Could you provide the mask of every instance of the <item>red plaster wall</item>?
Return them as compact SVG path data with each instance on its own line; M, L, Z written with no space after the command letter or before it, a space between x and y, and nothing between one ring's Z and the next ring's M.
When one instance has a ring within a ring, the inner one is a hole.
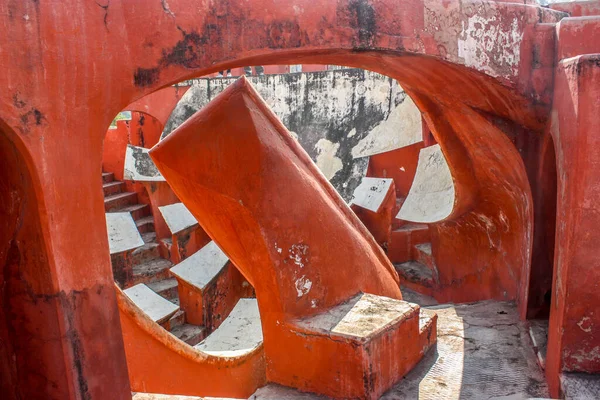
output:
M102 163L102 168L104 172L111 172L115 175L115 180L123 181L124 173L125 154L127 146L129 142L129 121L121 120L116 122L116 129L107 129L103 144Z
M586 1L577 1L571 2L550 4L550 8L552 9L569 13L571 17L586 16L591 16L600 15L600 1L596 0L590 0Z
M132 117L129 123L129 144L140 147L151 148L159 141L164 127L158 119L149 114L132 111Z
M555 141L558 173L558 207L556 240L558 244L555 255L553 293L550 317L546 373L553 396L558 396L559 375L562 370L600 373L600 314L597 309L600 302L600 262L598 256L598 244L600 240L600 206L597 201L600 196L600 178L597 173L600 162L600 144L598 111L600 107L600 54L593 54L561 61L557 70L555 98L550 129Z
M424 146L423 141L403 148L371 156L369 162L367 177L393 178L397 197L405 198L407 196L415 176L420 151Z

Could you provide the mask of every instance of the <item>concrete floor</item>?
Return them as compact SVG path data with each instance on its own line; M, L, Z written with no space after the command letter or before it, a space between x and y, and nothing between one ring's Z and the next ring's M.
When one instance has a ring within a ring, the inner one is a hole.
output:
M434 305L426 307L435 310L438 314L438 343L410 373L394 387L380 398L383 400L391 400L418 399L422 400L483 399L511 400L548 397L548 393L542 370L538 366L526 324L519 321L516 308L513 303L488 301L478 303L459 305ZM315 400L326 398L309 394L305 394L275 385L269 385L259 390L250 398L254 400ZM433 302L429 299L405 294L406 300L419 302L423 304Z

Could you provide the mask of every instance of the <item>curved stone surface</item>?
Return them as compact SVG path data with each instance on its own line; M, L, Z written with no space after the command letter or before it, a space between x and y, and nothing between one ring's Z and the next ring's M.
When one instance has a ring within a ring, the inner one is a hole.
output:
M449 168L441 149L440 144L421 149L415 177L409 193L396 218L408 221L420 223L431 223L441 221L450 216L453 210L455 199L455 190L452 176Z
M132 391L171 394L185 393L189 395L221 397L247 398L258 388L266 383L264 352L262 344L243 354L233 355L211 355L189 346L156 323L130 300L122 290L115 285L123 338L126 344L127 363ZM166 359L169 367L165 368Z

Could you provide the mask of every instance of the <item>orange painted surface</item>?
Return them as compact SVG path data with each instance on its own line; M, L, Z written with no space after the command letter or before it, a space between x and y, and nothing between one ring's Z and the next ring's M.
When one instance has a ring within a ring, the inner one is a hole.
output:
M559 385L558 377L561 370L600 373L600 359L596 356L600 345L599 329L600 325L598 283L600 279L600 264L597 254L600 233L597 228L600 224L597 201L599 194L597 166L600 161L600 141L598 135L598 108L600 104L600 53L564 60L559 64L557 72L557 90L555 96L555 108L550 125L556 151L558 174L558 205L556 241L559 245L555 251L553 295L550 313L546 374L548 378L552 396L559 396Z
M159 207L172 204L179 202L179 200L167 182L161 181L157 181L155 182L142 182L142 184L146 189L150 202L152 213L154 220L154 225L157 239L170 238L172 235L165 221L160 212Z
M248 355L233 357L222 357L205 354L179 340L150 319L138 308L115 286L119 308L126 355L132 390L141 392L219 397L247 398L266 382L264 351L262 345Z
M149 148L153 147L160 139L164 126L160 121L152 116L153 115L137 112L132 112L132 118L130 122L130 131L129 144L140 147Z
M173 263L177 264L203 247L211 241L211 240L207 233L199 226L195 226L195 227L187 229L177 234L171 235L172 246L170 252L170 259Z
M126 149L129 142L129 121L121 120L116 122L116 129L107 129L104 141L102 157L102 170L105 172L111 172L115 175L115 180L123 181L124 172L125 156Z
M349 299L361 291L401 299L397 275L389 261L372 237L295 140L243 77L232 85L151 150L150 154L159 169L191 212L255 288L261 314L269 380L324 394L366 398L364 392L362 359L367 358L348 343L343 344L326 338L311 340L300 336L292 341L293 319L315 315ZM371 397L388 387L392 378L395 383L417 360L404 360L393 351L376 363L374 369L382 371L382 384L375 384ZM394 340L403 342L406 348L419 341L417 316L415 322L418 332L413 336L406 336L394 329ZM339 356L313 362L314 354L335 354ZM387 369L389 359L403 367ZM317 370L324 382L312 383ZM342 385L327 377L339 376L344 381ZM350 363L355 363L356 372L348 370ZM305 200L301 204L293 200L301 197ZM237 116L234 120L226 116L233 114ZM293 344L298 340L304 344L298 346Z
M370 157L367 176L372 177L389 178L393 179L396 191L396 196L400 198L406 198L413 182L418 162L419 152L424 146L423 141L409 146L387 152L374 155Z
M162 128L160 130L161 132L174 108L185 93L189 90L190 86L179 86L171 86L160 89L143 97L128 105L123 109L134 112L147 114L156 119ZM153 145L144 146L149 148L153 146ZM137 146L145 147L141 145Z
M25 162L10 162L0 173L5 182L26 182L27 188L1 193L0 212L14 222L17 214L7 193L17 193L27 200L23 223L16 233L8 224L0 226L2 257L12 248L11 268L18 267L16 291L7 293L12 304L1 303L6 316L14 306L27 322L24 335L11 335L0 365L10 372L7 394L13 397L127 399L131 394L126 372L105 231L103 197L99 181L102 162L102 145L110 120L129 103L179 81L245 65L312 63L354 66L373 70L397 79L419 103L436 139L449 157L453 175L461 190L462 213L443 223L432 240L444 253L443 258L457 264L456 277L482 297L499 294L488 287L506 287L508 296L517 299L524 317L527 306L533 235L532 201L519 156L509 143L502 142L495 122L481 120L483 114L524 127L522 135L535 135L544 130L552 110L554 59L598 51L596 19L561 23L560 42L571 23L572 43L562 43L558 55L554 50L558 40L551 33L559 16L551 11L515 3L491 4L469 11L457 0L439 2L412 0L398 8L388 0L364 2L324 0L314 7L314 1L228 0L209 2L169 0L167 9L159 2L113 2L106 7L94 2L73 1L70 7L57 7L55 2L15 1L0 5L0 36L6 39L0 55L3 72L0 76L0 132L16 145L12 151ZM458 53L456 28L468 23L468 12L483 13L489 30L513 25L523 37L519 44L505 49L507 57L495 49L478 64L467 65ZM575 280L556 265L563 293L593 280L584 275ZM571 218L581 207L576 198L571 209L560 203L557 210L568 230L578 226ZM562 363L549 360L548 376L555 388ZM563 310L587 307L578 298L566 297ZM581 254L568 252L556 260L578 265ZM562 354L562 342L552 333L549 353ZM570 319L551 318L551 331L559 332ZM21 287L32 288L37 302L22 297ZM481 277L487 288L482 293L476 283L483 266L489 265ZM579 133L578 128L567 126L559 133ZM559 161L558 176L568 173ZM7 332L7 322L0 322L0 332ZM59 339L46 341L45 333ZM586 154L588 147L582 147L578 154ZM504 232L507 220L511 233ZM306 11L297 16L297 7Z

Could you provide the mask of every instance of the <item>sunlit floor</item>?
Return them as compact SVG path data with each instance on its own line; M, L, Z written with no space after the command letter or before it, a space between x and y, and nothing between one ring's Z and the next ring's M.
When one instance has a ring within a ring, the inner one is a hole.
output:
M509 400L549 397L543 373L537 363L526 325L519 320L516 308L513 303L489 301L463 305L432 305L427 307L435 310L438 314L438 346L429 352L414 370L381 398L386 400L415 399L423 400L458 399L498 399ZM318 396L303 394L273 384L258 390L250 399L256 400L294 400L325 399ZM428 302L426 298L412 297L407 293L404 299L424 304Z

